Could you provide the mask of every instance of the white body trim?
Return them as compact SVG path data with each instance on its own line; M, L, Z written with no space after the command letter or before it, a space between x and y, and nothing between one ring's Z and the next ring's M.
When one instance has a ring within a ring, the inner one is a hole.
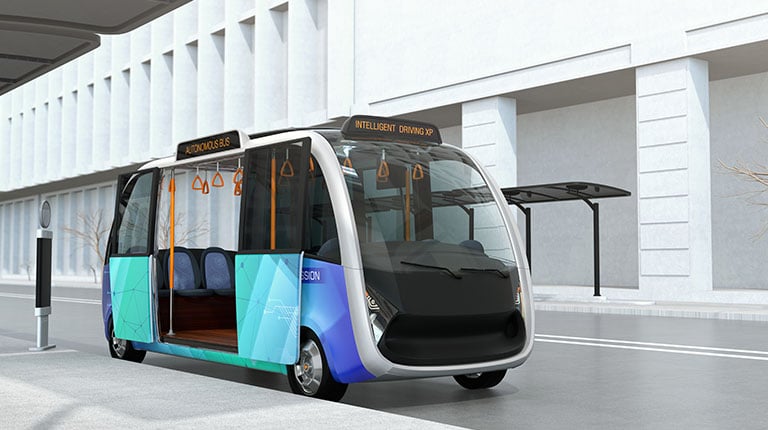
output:
M327 182L336 221L341 255L343 263L349 312L358 354L365 368L379 379L399 379L456 375L491 371L517 367L525 362L532 350L534 334L534 322L530 274L526 258L520 247L520 237L506 201L497 185L474 158L454 146L472 160L491 190L500 210L512 244L522 288L521 307L526 328L526 342L521 352L509 358L484 362L458 365L426 366L403 365L392 362L382 355L376 344L365 299L365 283L355 219L343 172L332 147L324 137L313 131L289 131L252 140L242 140L242 148L193 158L177 162L173 156L147 163L142 169L157 167L179 166L221 157L242 154L248 149L310 137L312 142L311 153L317 161Z

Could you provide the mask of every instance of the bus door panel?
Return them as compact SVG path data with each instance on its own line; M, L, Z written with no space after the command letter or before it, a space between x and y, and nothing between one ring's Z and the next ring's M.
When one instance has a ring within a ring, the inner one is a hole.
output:
M155 336L152 315L152 255L154 248L155 215L159 177L159 169L152 170L121 176L118 182L118 192L114 222L109 241L108 252L110 295L113 321L116 337L128 340L149 343L154 341Z
M305 204L311 140L304 138L279 143L246 151L241 208L239 251L235 258L235 283L238 353L242 357L274 363L292 364L297 362L299 347L299 324L301 289L300 279L304 231Z
M238 343L238 352L240 356L256 360L284 364L292 364L298 361L300 300L301 296L300 274L302 258L301 254L240 254L235 257L235 278Z
M135 257L110 257L110 272L111 294L113 321L116 337L128 340L149 343L154 341L151 319L151 287L149 275L150 271L150 256L139 256Z

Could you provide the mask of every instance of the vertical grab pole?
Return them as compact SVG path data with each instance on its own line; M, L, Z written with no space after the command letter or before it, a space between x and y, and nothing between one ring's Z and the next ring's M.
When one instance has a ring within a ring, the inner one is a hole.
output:
M170 303L169 326L168 336L174 336L173 323L173 304L174 270L175 226L175 193L176 189L175 180L175 171L171 169L171 175L169 187L170 196L169 223L169 272Z

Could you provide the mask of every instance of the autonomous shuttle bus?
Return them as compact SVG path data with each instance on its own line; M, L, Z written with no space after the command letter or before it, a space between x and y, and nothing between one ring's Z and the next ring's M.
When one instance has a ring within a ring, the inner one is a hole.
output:
M103 278L103 313L105 333L112 357L140 362L151 351L287 374L293 393L338 401L349 383L452 375L461 386L471 389L488 388L500 383L508 369L523 364L533 345L533 312L530 277L512 215L498 187L470 155L442 142L436 126L417 122L367 116L353 116L340 129L295 129L248 135L238 130L180 143L175 156L151 162L135 172L120 177Z

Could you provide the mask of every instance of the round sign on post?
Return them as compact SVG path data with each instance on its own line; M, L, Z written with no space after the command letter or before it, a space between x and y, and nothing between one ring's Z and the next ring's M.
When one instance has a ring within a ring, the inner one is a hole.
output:
M51 218L51 208L49 202L46 200L44 200L41 205L39 217L39 223L41 228L46 229L49 227Z

